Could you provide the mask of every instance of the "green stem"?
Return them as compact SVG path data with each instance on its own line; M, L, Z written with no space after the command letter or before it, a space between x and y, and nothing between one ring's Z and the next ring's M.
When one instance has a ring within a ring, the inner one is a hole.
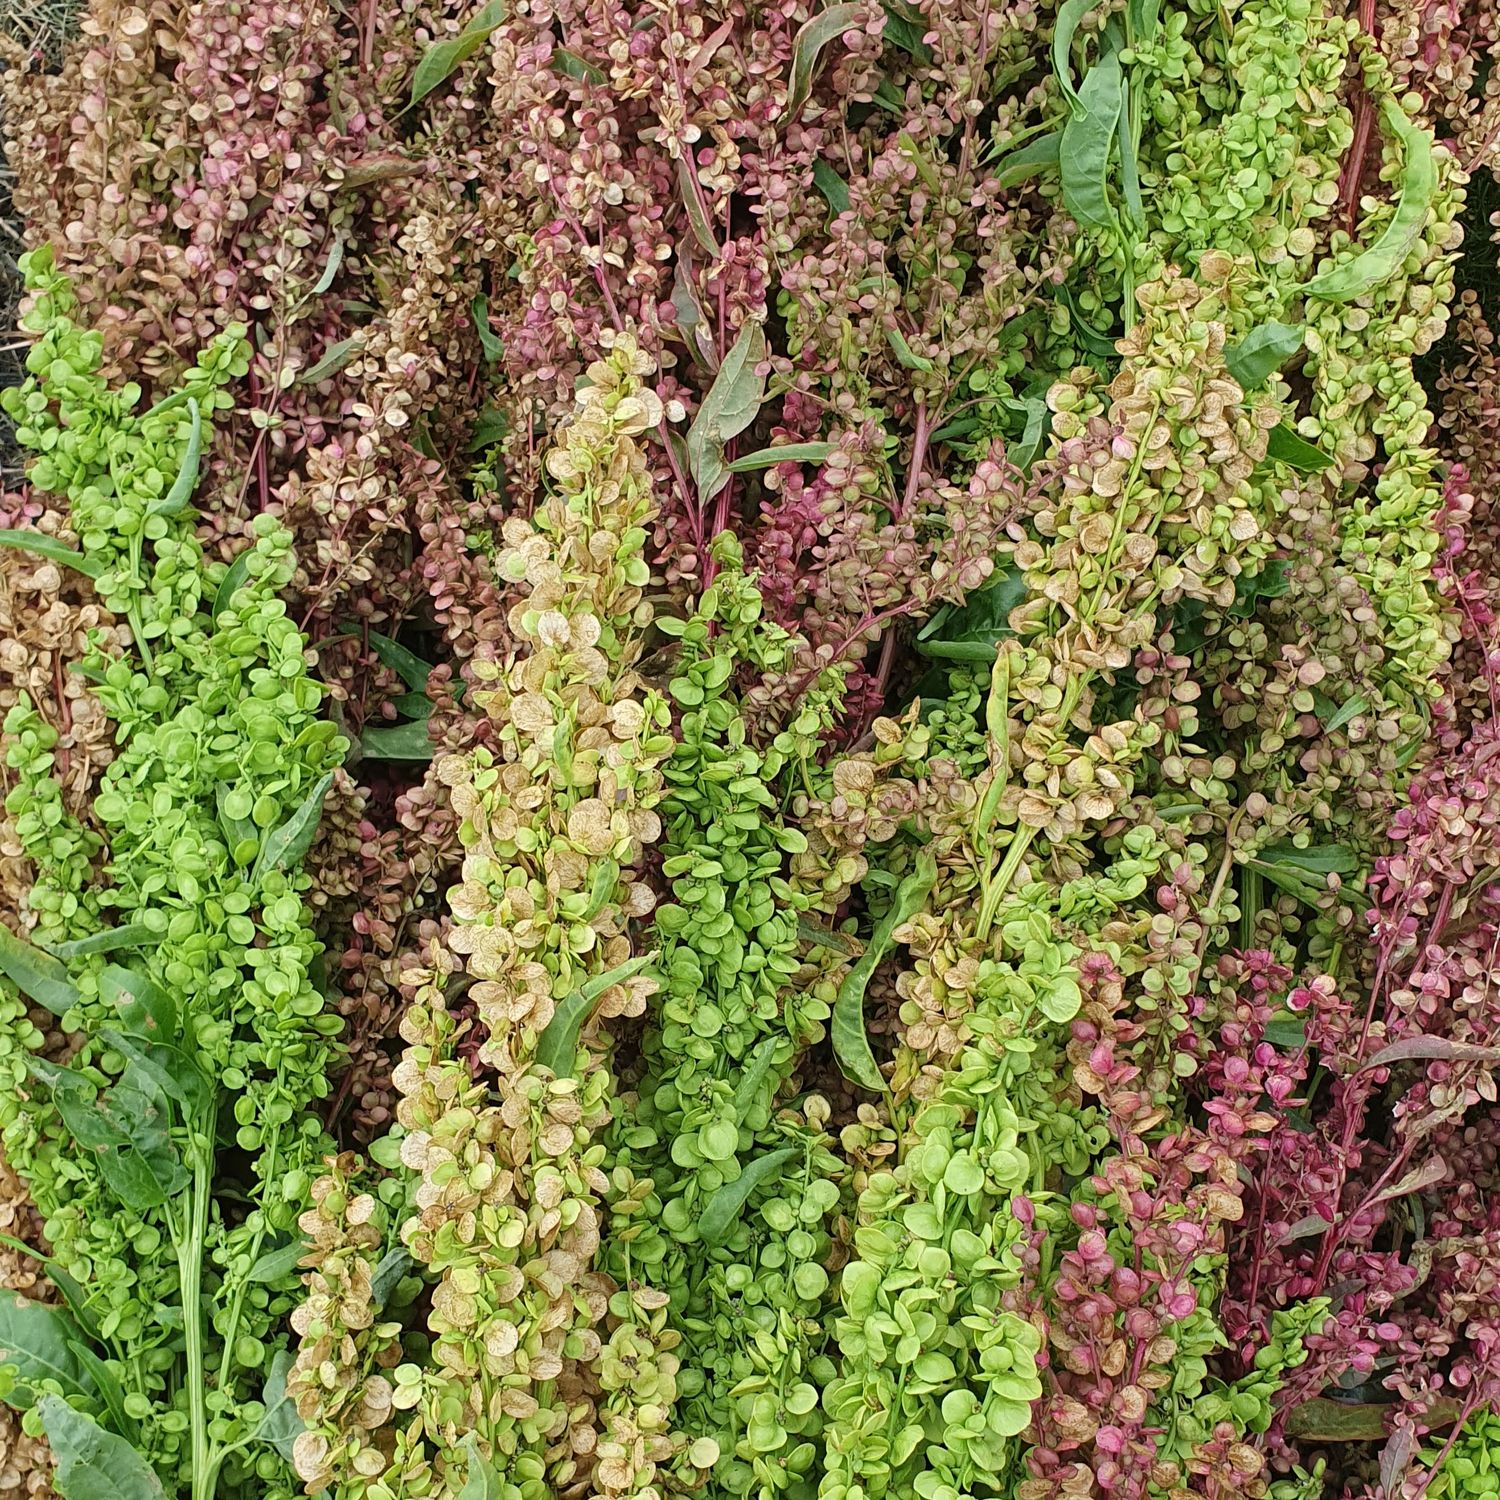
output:
M212 1149L209 1135L195 1131L192 1194L185 1242L173 1233L179 1268L187 1367L186 1373L191 1427L191 1500L213 1500L216 1484L217 1460L211 1462L206 1407L202 1289L202 1272L205 1255L211 1184Z

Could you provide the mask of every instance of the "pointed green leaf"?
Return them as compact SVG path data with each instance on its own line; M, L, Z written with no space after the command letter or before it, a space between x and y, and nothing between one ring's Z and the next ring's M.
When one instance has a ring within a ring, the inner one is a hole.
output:
M430 45L419 61L412 78L410 103L414 105L448 79L465 61L476 53L504 20L507 12L503 0L490 0L456 37L440 40Z
M1283 464L1297 472L1309 474L1319 472L1333 465L1335 460L1298 435L1285 420L1269 432L1267 443L1267 458Z
M0 926L0 971L10 978L25 995L55 1015L61 1016L80 1001L82 995L69 979L66 968L59 960L14 936L7 928Z
M300 385L314 385L341 372L362 349L364 344L364 335L355 334L335 342L327 347L324 353L312 366L299 373L296 383Z
M787 115L795 117L810 97L821 53L828 43L850 29L863 29L865 12L860 5L853 3L839 3L831 6L811 18L800 27L794 40L788 92Z
M1117 217L1109 196L1109 168L1124 97L1123 74L1117 53L1107 52L1091 69L1078 96L1078 104L1065 127L1060 146L1060 164L1064 206L1079 226L1103 231L1117 228Z
M537 1064L547 1068L557 1077L573 1077L579 1038L583 1024L599 996L610 986L632 977L650 964L655 954L636 956L585 982L556 1007L553 1017L539 1039L536 1054Z
M88 955L113 952L123 948L153 948L160 944L164 934L143 923L138 922L104 930L86 937L49 945L47 950L59 960L68 960Z
M322 775L286 821L267 835L255 867L254 879L272 870L297 868L315 838L322 816L326 796L333 783L335 773L330 769Z
M290 1351L280 1350L273 1358L262 1397L264 1413L255 1433L255 1438L271 1447L290 1463L296 1437L306 1429L287 1391L287 1380L295 1361Z
M847 211L850 205L849 190L846 182L828 162L820 160L814 165L812 176L815 186L824 197L835 217Z
M1229 373L1245 392L1249 392L1260 388L1290 358L1302 347L1304 330L1272 319L1254 329L1238 344L1225 350L1225 362Z
M389 728L367 728L361 733L360 744L363 755L372 760L427 762L433 758L435 748L429 736L426 720L417 720Z
M699 1237L703 1244L711 1247L719 1244L726 1238L739 1218L745 1204L755 1189L781 1171L798 1152L792 1147L780 1148L758 1158L747 1166L738 1178L721 1186L709 1200L698 1221Z
M743 473L770 467L782 462L823 463L835 449L831 442L808 442L790 444L762 449L734 460L726 466L730 473Z
M37 532L22 530L0 530L0 545L34 553L51 561L70 568L96 580L104 570L103 562L70 548L53 538Z
M1059 9L1054 26L1052 45L1053 72L1070 107L1077 108L1080 101L1072 78L1071 51L1074 37L1081 20L1097 6L1098 0L1067 0Z
M190 432L187 446L178 473L170 490L162 497L148 506L148 515L174 516L186 508L197 485L200 467L202 436L202 417L198 401L191 396L186 399L190 420Z
M890 908L878 926L862 956L842 982L835 1002L831 1026L834 1054L846 1078L873 1092L884 1092L887 1085L871 1050L863 1010L864 994L877 967L892 944L894 931L920 910L937 878L934 854L924 848L918 856L915 869L899 885Z
M746 323L724 360L687 434L686 443L690 469L698 486L700 500L706 501L717 495L729 478L724 456L725 444L752 423L764 398L764 377L756 371L766 354L765 335L759 322Z
M212 617L215 622L229 608L235 593L249 582L249 563L255 552L253 545L244 549L229 566L216 592L212 609Z
M124 1031L150 1041L172 1042L177 1036L176 1006L173 999L147 976L135 970L109 965L101 973L99 982L101 997L115 1009L117 1022Z

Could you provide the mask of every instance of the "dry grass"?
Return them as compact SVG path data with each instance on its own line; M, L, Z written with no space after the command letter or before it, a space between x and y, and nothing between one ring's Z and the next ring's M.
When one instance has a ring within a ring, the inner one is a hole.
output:
M23 373L23 352L15 335L15 320L21 281L15 259L25 247L24 226L11 209L9 169L0 155L0 388L18 383ZM0 31L21 45L41 68L55 68L60 63L63 47L70 34L82 0L0 0ZM9 420L0 414L0 490L12 488L21 476L20 456L13 441Z

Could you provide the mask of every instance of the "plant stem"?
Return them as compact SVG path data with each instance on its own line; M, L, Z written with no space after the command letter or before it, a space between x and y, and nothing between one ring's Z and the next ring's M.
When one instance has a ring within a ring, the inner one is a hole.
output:
M195 1142L193 1176L186 1241L173 1237L177 1253L184 1325L191 1432L191 1500L212 1500L215 1491L217 1462L211 1462L207 1419L203 1338L202 1275L211 1187L211 1138L205 1128Z

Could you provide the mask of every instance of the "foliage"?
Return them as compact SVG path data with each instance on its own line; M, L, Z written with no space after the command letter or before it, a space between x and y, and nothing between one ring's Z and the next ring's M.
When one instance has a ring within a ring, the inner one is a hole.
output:
M2 398L31 472L0 504L0 693L6 761L0 948L0 1462L65 1495L618 1500L696 1493L740 1500L1304 1500L1487 1491L1500 1365L1494 740L1500 732L1500 440L1481 174L1500 162L1500 22L1491 0L1231 0L898 0L740 5L91 1L57 72L18 57L1 82L16 205L28 221L27 381Z

